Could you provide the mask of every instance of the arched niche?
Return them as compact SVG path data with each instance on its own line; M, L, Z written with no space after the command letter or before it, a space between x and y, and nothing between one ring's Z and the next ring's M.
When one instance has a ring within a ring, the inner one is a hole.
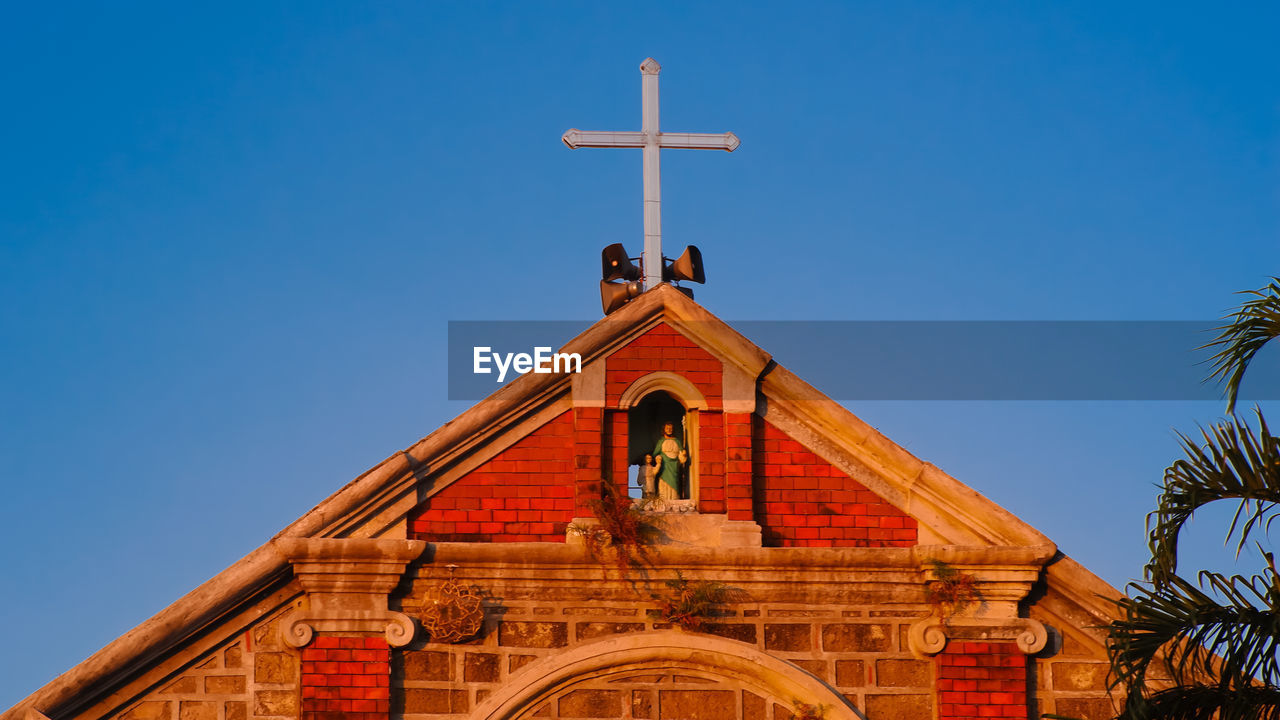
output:
M676 436L681 437L690 458L686 473L687 499L698 502L698 459L699 452L698 413L709 406L704 395L686 378L673 372L659 371L642 376L630 384L620 397L619 408L628 412L628 437L627 460L630 486L638 482L639 465L645 453L652 453L663 423L669 421L676 425Z
M541 704L571 691L576 687L640 672L678 672L726 682L773 701L789 705L794 701L827 706L826 720L866 720L864 716L837 691L801 668L745 644L713 636L670 631L617 635L584 644L560 654L527 665L477 707L471 716L472 720L523 720L531 716Z

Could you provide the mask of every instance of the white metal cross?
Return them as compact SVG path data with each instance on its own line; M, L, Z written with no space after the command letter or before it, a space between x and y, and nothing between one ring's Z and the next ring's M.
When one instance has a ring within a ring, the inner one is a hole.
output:
M659 108L658 75L662 66L652 58L647 58L640 66L642 77L642 131L585 131L570 129L563 134L562 141L572 149L582 147L605 148L643 148L644 226L644 249L643 253L644 289L649 290L662 282L661 213L660 167L659 154L660 148L736 150L740 143L738 137L731 132L720 134L664 133L659 130Z

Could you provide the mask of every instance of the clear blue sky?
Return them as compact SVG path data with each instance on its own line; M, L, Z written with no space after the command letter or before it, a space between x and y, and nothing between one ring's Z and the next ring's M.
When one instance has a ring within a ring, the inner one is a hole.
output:
M701 246L710 282L697 299L730 320L1195 320L1215 317L1280 268L1280 18L1273 4L1179 7L1164 3L817 3L794 7L737 3L470 3L260 3L13 5L0 28L0 461L3 588L0 604L11 652L0 654L0 706L5 708L235 561L347 481L466 408L445 398L444 347L447 320L597 318L598 250L613 241L640 248L640 159L635 151L567 150L558 140L564 129L638 129L640 61L650 55L662 62L662 127L671 131L736 132L744 143L736 153L665 153L663 223L668 244ZM1163 468L1178 454L1173 432L1219 416L1217 402L877 402L849 404L865 420L1043 530L1070 554L1116 585L1138 574L1144 555L1143 520ZM1209 526L1198 563L1228 557Z

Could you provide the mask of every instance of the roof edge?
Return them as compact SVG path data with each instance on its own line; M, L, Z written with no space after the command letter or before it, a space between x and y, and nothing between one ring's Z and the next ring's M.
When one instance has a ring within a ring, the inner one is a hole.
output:
M777 365L764 378L760 388L766 399L766 416L775 413L800 421L824 441L825 450L843 455L867 466L883 480L882 487L869 487L942 534L943 539L955 544L1036 545L1053 544L1052 540L998 504L930 463L921 460L841 405L781 365Z
M117 677L128 674L184 640L201 627L205 627L288 573L287 561L267 542L154 615L34 692L0 715L0 720L21 720L23 710L35 710L54 718L75 707L68 707L77 699L82 688L98 684L112 685Z

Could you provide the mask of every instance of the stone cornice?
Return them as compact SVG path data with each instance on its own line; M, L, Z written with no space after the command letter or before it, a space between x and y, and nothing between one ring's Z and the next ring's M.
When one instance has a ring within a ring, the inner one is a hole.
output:
M982 547L920 546L909 548L780 548L660 546L649 549L650 568L636 574L638 578L662 581L674 570L692 578L713 579L742 589L748 596L769 597L782 602L830 602L869 601L925 604L925 585L932 577L933 560L943 560L958 570L975 575L984 598L990 598L984 617L1017 615L1017 606L1054 552L1053 545L1029 547ZM614 584L601 585L602 566L580 546L541 543L471 544L463 543L433 544L430 561L421 567L418 578L437 580L456 574L457 579L489 588L501 587L520 595L573 596L586 592L608 594ZM627 595L627 588L618 585L619 598Z

